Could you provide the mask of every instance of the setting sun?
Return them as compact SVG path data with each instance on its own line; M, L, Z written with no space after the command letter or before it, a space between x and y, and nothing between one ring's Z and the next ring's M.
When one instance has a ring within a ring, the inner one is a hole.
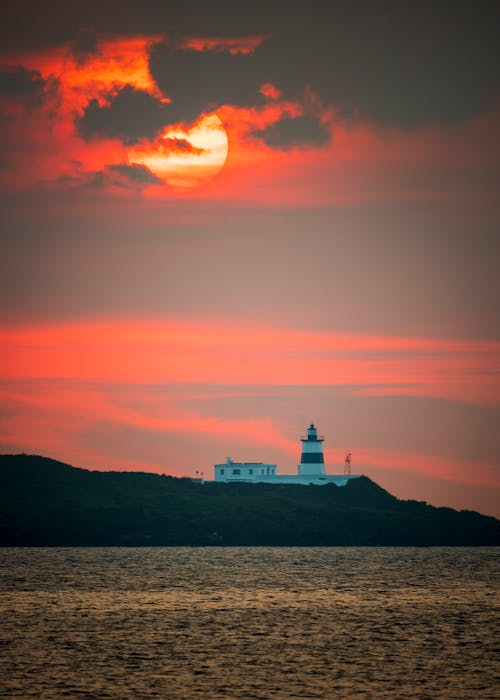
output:
M202 117L195 125L188 129L167 127L158 139L153 143L144 144L128 149L129 163L144 165L156 175L173 187L190 188L204 184L213 178L224 166L228 153L228 136L220 117L213 113Z

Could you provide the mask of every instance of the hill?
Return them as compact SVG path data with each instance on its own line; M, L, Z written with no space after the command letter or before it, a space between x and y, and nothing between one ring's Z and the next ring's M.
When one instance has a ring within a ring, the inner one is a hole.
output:
M500 520L473 512L434 507L422 502L399 500L366 477L350 481L345 487L250 484L197 483L189 479L135 472L97 472L76 468L48 458L26 455L0 455L0 546L127 546L156 545L316 545L500 545Z

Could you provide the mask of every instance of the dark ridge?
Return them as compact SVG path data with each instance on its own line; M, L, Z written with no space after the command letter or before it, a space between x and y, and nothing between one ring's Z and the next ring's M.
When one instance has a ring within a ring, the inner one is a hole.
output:
M345 487L292 485L201 483L189 479L137 472L98 472L81 469L44 457L29 455L0 455L0 546L139 546L143 545L308 546L375 545L373 546L500 545L500 520L474 512L432 507L423 502L399 500L365 476L351 481Z

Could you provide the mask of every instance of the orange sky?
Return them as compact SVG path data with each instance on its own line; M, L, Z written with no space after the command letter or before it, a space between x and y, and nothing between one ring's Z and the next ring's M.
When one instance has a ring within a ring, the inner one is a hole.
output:
M158 9L158 21L135 17L134 30L106 25L105 16L58 33L27 31L0 59L0 110L2 121L0 184L6 235L2 245L0 355L0 446L3 451L38 452L93 468L151 469L183 475L200 468L211 477L211 465L230 451L235 458L277 461L282 472L293 473L298 459L298 435L313 419L327 436L327 461L339 471L346 446L352 448L356 467L399 495L498 514L500 448L498 430L500 340L498 334L498 97L481 101L475 91L487 84L488 64L478 66L485 81L472 83L444 53L445 80L435 86L441 63L436 46L432 73L420 51L405 65L406 45L386 63L375 60L393 45L377 40L374 54L353 39L344 44L342 27L319 28L312 35L301 23L293 31L269 12L239 30L238 18L218 33L209 19L190 18L173 29ZM414 112L429 111L414 122L403 115L413 88L417 91ZM438 111L463 93L451 118ZM470 74L481 57L476 51L469 58ZM400 79L397 57L406 71Z
M267 101L258 107L220 106L216 112L227 132L229 147L227 158L220 155L204 176L209 154L185 155L188 171L180 165L163 166L172 176L159 169L154 174L165 180L165 184L141 184L142 196L163 200L181 198L246 201L266 206L322 206L334 202L340 205L386 201L394 202L436 199L445 202L457 196L457 182L450 188L450 174L458 167L469 174L459 185L463 198L472 198L474 204L489 193L471 191L470 182L478 172L494 165L496 155L488 145L496 133L498 110L446 129L435 125L410 132L392 127L381 127L362 119L346 120L335 107L324 105L311 90L306 90L302 100L285 100L276 86L267 82L259 88ZM33 112L4 97L4 109L17 117L7 125L9 148L16 150L16 171L3 174L6 188L32 187L41 184L46 188L67 189L83 186L98 171L108 175L103 185L118 197L123 193L123 181L109 176L109 166L145 161L146 155L169 159L166 137L142 140L130 150L119 139L107 138L82 139L75 128L75 122L92 99L104 107L125 85L141 91L167 105L171 99L157 88L148 68L148 53L153 45L163 39L159 34L151 36L99 38L97 53L82 61L74 56L69 45L32 53L22 52L4 57L4 64L12 69L19 65L38 72L48 84L45 104ZM297 117L312 109L331 134L330 142L320 147L275 150L253 134L276 123L284 117ZM250 54L266 39L257 36L229 39L185 37L179 45L200 52L210 50ZM184 129L189 144L189 133L196 125L180 123L177 128ZM176 166L183 177L175 178Z
M298 458L298 439L280 418L234 417L204 413L195 404L234 391L246 393L254 386L262 393L315 386L339 388L345 396L400 396L461 402L465 404L498 406L500 395L496 370L500 354L499 342L424 338L363 336L231 325L214 319L200 323L172 319L163 321L122 322L108 321L8 328L2 332L0 354L4 380L0 410L11 417L3 422L3 439L14 449L23 449L28 433L30 443L43 453L64 456L71 442L81 460L91 459L95 466L117 465L116 458L87 451L82 443L81 432L97 421L117 432L128 427L165 436L182 435L225 442L227 448L252 442L255 459L271 448L290 472ZM359 444L353 431L355 459L366 468L400 470L445 481L450 480L486 488L499 485L493 464L484 461L474 465L459 457L444 457L427 452L424 442L418 452L373 444ZM167 469L182 474L182 465L143 460L140 467L155 470ZM327 444L326 459L340 467L344 445L332 448ZM167 392L155 395L154 386L169 388ZM188 386L188 397L175 387Z

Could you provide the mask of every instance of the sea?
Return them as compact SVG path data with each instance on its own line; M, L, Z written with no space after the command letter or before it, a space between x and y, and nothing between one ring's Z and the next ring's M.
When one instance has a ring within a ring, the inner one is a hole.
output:
M499 550L495 548L282 548L244 547L158 548L7 548L0 550L0 698L166 699L350 699L500 699L499 654Z

